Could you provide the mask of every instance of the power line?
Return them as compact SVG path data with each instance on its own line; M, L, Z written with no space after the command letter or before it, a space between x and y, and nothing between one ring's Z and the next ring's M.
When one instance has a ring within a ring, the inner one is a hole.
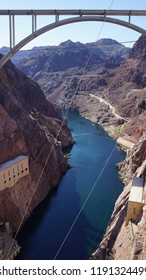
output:
M86 43L81 46L82 45L70 46L63 46L65 47L57 46L36 47L36 49L33 49L21 50L14 54L14 57L17 53L22 52L31 52L33 53L41 51L59 50L72 49L87 49L85 48L89 49L91 47L95 48L98 47L107 46L123 44L129 44L136 43L136 40L132 40L130 41L131 40L127 41L114 42L108 43L98 43L94 42L90 43ZM3 53L8 53L9 50L2 50L2 47L0 50ZM76 43L77 42L73 43L76 44Z
M93 194L93 190L94 190L97 183L101 177L106 167L114 152L116 147L116 145L115 145L107 159L104 165L104 166L100 172L97 178L92 187L83 204L75 219L66 235L54 258L54 260L55 260L60 252L66 241L68 237L76 223L81 213L88 201L91 196L92 192Z
M116 197L117 197L117 195L119 191L119 186L121 185L118 185L117 189L113 197L112 198L111 202L108 208L103 220L102 221L96 234L95 233L95 237L90 247L90 248L89 252L87 256L88 258L91 254L95 243L97 239L101 229L104 224L104 222L105 222L108 215L109 211L111 211L111 207L112 207Z
M115 144L112 150L103 167L95 182L92 187L81 208L78 213L71 226L65 237L60 246L54 258L54 260L55 260L63 247L67 239L75 225L81 213L88 201L96 185L103 173L107 165L115 150L116 146L116 144ZM86 69L88 65L90 60L93 53L93 50L92 50L88 58L85 68ZM102 25L100 31L99 29L99 33L97 37L97 39L100 34L103 28L105 21L104 21ZM78 86L80 85L77 85L76 89L73 96L74 97L78 89ZM109 10L110 9L112 5L114 0L112 0L110 6ZM72 99L73 101L73 98Z
M104 166L101 171L96 180L89 193L80 210L75 218L73 223L66 235L59 248L54 258L55 259L56 259L64 244L77 221L88 200L90 197L97 183L104 171L109 161L113 154L116 147L116 143L113 148L104 165ZM35 193L42 177L42 176L47 164L55 145L55 141L52 145L51 149L47 157L44 165L39 175L39 177L31 196L28 204L26 208L24 213L17 230L14 237L13 241L10 246L7 254L6 259L8 258L10 252L18 233L23 223L27 212ZM77 84L75 91L71 98L69 106L61 123L60 127L56 136L56 141L61 131L63 126L66 121L66 117L68 114L68 113L73 101L74 96L75 98L76 93L78 90L79 85ZM87 67L93 52L93 50L91 51L86 64L86 69ZM99 32L98 37L99 37L105 23L105 20ZM109 10L110 10L114 0L112 0L110 6ZM83 76L82 74L81 78Z

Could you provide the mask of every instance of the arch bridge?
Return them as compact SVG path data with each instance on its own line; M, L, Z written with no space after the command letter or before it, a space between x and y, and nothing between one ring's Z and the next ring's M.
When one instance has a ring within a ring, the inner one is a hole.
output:
M24 46L31 41L46 32L61 26L73 23L89 21L98 21L107 22L120 25L131 29L144 35L146 35L146 30L137 25L131 24L131 17L135 17L146 16L146 10L0 10L0 16L9 16L9 31L10 51L5 55L4 55L0 61L0 68L5 65L6 62L18 51ZM15 45L15 16L32 16L32 29L29 36L28 36ZM37 30L37 21L40 16L54 16L54 22L43 27ZM127 21L118 19L118 18L123 16L127 18ZM67 17L66 19L61 19L61 15Z

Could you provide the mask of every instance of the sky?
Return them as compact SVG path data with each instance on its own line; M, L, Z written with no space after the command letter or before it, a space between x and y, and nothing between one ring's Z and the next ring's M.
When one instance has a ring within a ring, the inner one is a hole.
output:
M23 49L30 49L35 46L57 45L69 39L74 42L79 41L83 43L90 42L94 42L99 39L104 38L111 38L119 42L136 41L140 36L140 34L130 29L117 25L109 23L95 22L84 22L78 23L71 24L57 28L42 35L37 38L26 45ZM18 0L0 0L1 4L0 5L0 10L17 9L108 9L127 9L129 10L134 9L146 10L146 0L79 0L26 0L22 1ZM31 24L31 16L16 16L15 19L16 39L16 43L17 43L30 34L32 29ZM8 16L0 16L0 47L5 46L9 46L9 25ZM38 16L37 19L37 29L54 22L54 16ZM146 24L146 17L132 17L131 22L140 26L144 28ZM123 43L127 46L131 47L133 43ZM128 20L128 17L120 17L121 20Z

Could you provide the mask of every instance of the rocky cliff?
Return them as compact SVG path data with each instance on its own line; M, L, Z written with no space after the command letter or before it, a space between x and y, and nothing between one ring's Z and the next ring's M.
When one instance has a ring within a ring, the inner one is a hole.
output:
M51 188L57 185L62 175L68 168L67 162L63 154L62 150L72 145L73 141L69 130L64 122L63 123L58 109L48 102L39 86L24 75L10 62L0 70L0 164L14 158L19 155L27 155L29 159L30 174L20 180L13 188L5 189L0 192L0 221L9 221L12 228L15 232L23 223L32 211L44 198L48 193Z
M145 226L146 216L145 209L143 209L143 215L133 229L130 225L126 227L124 222L126 217L127 205L131 184L131 179L133 175L142 174L146 157L146 87L145 65L146 63L146 37L142 35L131 51L129 57L124 60L117 54L113 56L103 56L104 50L100 54L100 60L97 64L92 62L89 67L76 66L63 70L50 73L46 71L37 71L33 78L39 82L40 86L44 88L47 98L59 106L70 107L79 111L84 116L100 124L111 133L115 137L118 135L127 135L134 139L138 142L129 153L125 161L119 165L120 173L125 185L123 192L116 203L114 211L106 233L97 251L93 254L92 258L99 259L145 259L146 255L144 243L146 230ZM32 62L28 60L24 66L27 71L27 64Z
M144 205L142 214L135 223L128 222L130 223L125 227L125 222L127 211L128 202L133 176L141 176L145 177L146 159L146 106L145 108L146 100L146 88L145 90L146 82L145 78L146 48L146 40L145 36L141 36L132 49L129 58L125 60L111 79L110 81L109 94L108 98L114 105L118 99L118 103L115 106L119 113L125 115L129 120L124 125L124 132L135 137L138 141L128 153L125 161L118 165L120 174L125 186L115 205L113 213L106 232L96 252L92 253L91 259L146 259L146 248L145 244L146 228L145 224L146 220L146 184L143 191L143 199Z
M111 39L101 39L94 43L83 44L79 42L74 43L70 40L63 42L58 46L39 47L32 49L32 53L27 58L22 60L17 64L19 68L31 78L37 81L41 80L42 76L44 76L50 73L66 71L66 70L74 68L86 68L86 64L89 56L90 56L90 60L87 68L89 69L103 65L110 68L114 68L120 65L123 60L123 58L127 56L130 50L124 46L116 41ZM92 56L89 54L92 53Z
M127 207L128 201L131 185L131 180L133 176L137 176L144 175L144 172L146 164L146 133L144 133L137 143L130 152L126 159L120 166L120 171L125 183L125 187L123 191L116 202L114 210L107 229L105 234L96 252L92 253L91 259L113 259L118 260L127 259L146 259L146 245L145 247L146 227L145 223L146 221L146 191L145 186L143 193L143 198L145 206L143 208L143 212L139 220L135 223L130 223L125 227L125 220L127 212Z
M145 36L142 35L131 51L112 39L103 39L91 44L74 43L70 41L65 42L53 49L39 51L39 49L28 58L24 60L18 65L22 71L38 82L45 92L47 99L61 107L71 107L79 111L82 115L103 126L112 136L116 137L120 134L126 134L133 138L138 139L146 129L146 116L145 112L146 96L145 59L146 61L145 50L144 46L146 42ZM117 114L116 116L110 108L110 105L114 107ZM101 102L99 98L103 98L107 103ZM120 121L117 115L121 115Z

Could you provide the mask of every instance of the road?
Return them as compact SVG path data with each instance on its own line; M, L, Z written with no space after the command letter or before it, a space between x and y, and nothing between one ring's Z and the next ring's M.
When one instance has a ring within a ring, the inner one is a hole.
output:
M114 115L117 119L122 119L127 122L128 120L128 119L123 117L120 115L116 113L116 109L108 102L106 101L102 98L92 94L89 94L90 96L94 98L107 105L108 105Z

